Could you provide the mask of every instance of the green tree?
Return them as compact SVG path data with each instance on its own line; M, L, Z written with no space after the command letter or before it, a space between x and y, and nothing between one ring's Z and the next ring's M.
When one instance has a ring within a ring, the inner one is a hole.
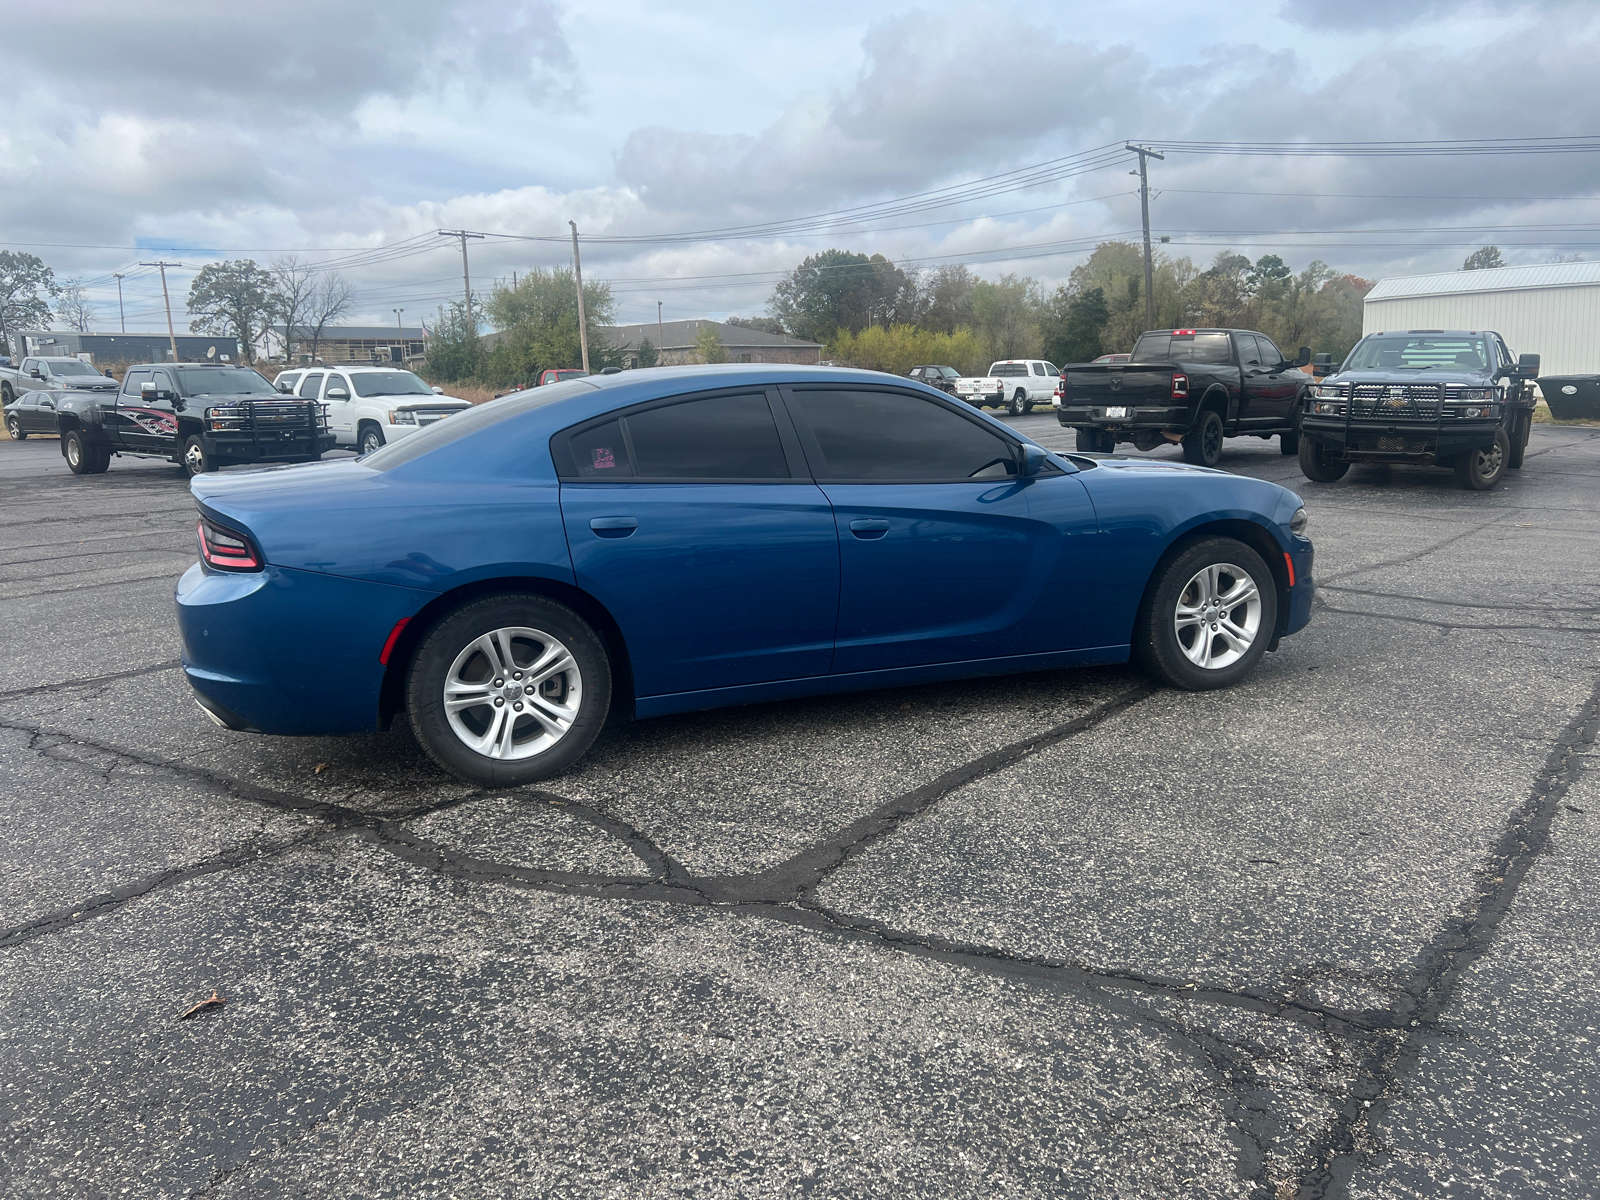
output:
M840 329L857 332L872 323L891 324L899 308L914 301L915 288L904 272L880 254L868 255L832 249L808 257L776 285L769 306L770 313L793 335L822 343Z
M1075 295L1066 287L1058 288L1048 305L1043 327L1042 355L1054 364L1087 363L1104 353L1102 336L1111 314L1102 286L1095 286Z
M1502 267L1506 265L1499 248L1493 245L1487 245L1471 253L1463 263L1462 269L1467 271Z
M1032 357L1037 353L1040 339L1039 322L1042 306L1038 281L1006 273L998 282L980 281L973 286L971 297L974 330L993 360Z
M1242 273L1244 282L1250 295L1268 302L1279 300L1289 291L1293 278L1292 273L1282 258L1276 255L1264 255L1254 263L1245 268Z
M482 354L482 346L478 335L479 309L474 307L470 322L464 301L454 301L439 311L439 317L433 329L429 330L427 365L429 378L446 384L471 379L476 375Z
M696 333L695 346L695 354L698 361L707 364L718 364L730 361L715 324L709 322L700 326Z
M186 302L187 309L195 319L190 322L191 331L237 337L244 359L254 362L256 341L266 331L272 316L268 295L274 279L251 259L208 264L193 278Z
M727 325L751 329L770 334L784 336L788 333L781 322L774 318L768 317L746 318L735 316L729 316L723 323Z
M839 330L828 345L828 357L837 363L904 376L918 365L951 365L965 373L981 372L990 363L979 340L971 329L961 328L952 333L939 332L900 323L889 327L869 326L856 335L847 330Z
M569 267L535 268L520 277L515 286L496 285L485 307L491 324L501 335L497 346L472 369L480 381L500 387L533 380L545 369L583 366L575 278ZM622 350L611 345L601 330L614 323L615 303L608 283L588 279L583 286L590 366L593 371L622 364Z
M27 327L43 328L49 324L53 299L60 295L61 290L54 282L53 272L35 255L20 252L0 251L0 349L8 353L18 352L12 343L15 335Z
M964 264L947 264L932 271L922 284L924 304L918 323L926 328L952 335L958 327L971 325L973 320L971 297L977 279Z
M641 342L637 352L637 360L639 368L650 368L658 365L659 354L657 349L647 336Z
M1072 271L1066 288L1071 295L1081 295L1096 287L1102 288L1109 314L1101 333L1101 352L1127 352L1147 326L1143 298L1143 248L1124 241L1108 241L1097 246L1087 261ZM1186 291L1195 277L1195 268L1188 258L1172 258L1157 251L1152 260L1156 328L1173 328L1185 320Z

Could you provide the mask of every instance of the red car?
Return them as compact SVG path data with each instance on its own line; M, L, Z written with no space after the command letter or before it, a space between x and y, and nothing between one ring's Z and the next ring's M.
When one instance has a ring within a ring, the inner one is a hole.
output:
M569 379L586 376L588 372L578 369L547 369L541 373L538 382L538 386L559 382Z

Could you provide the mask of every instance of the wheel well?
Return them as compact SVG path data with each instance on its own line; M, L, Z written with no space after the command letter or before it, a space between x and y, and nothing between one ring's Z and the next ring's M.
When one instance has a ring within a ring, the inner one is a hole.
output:
M1168 546L1152 570L1140 602L1142 612L1156 581L1168 563L1190 545L1207 537L1228 537L1242 542L1260 554L1271 572L1277 595L1277 616L1272 647L1287 628L1289 601L1289 575L1283 549L1265 528L1250 521L1234 519L1224 519L1206 523L1186 531Z
M405 707L405 678L416 649L426 634L443 616L482 596L511 591L541 595L569 606L593 626L605 644L613 672L613 715L631 720L634 700L634 686L629 653L619 625L605 607L587 593L571 585L543 578L518 576L477 581L439 595L410 618L392 650L380 688L378 727L385 730Z
M1228 396L1226 390L1213 385L1203 396L1197 411L1197 416L1208 409L1215 410L1222 417L1225 423L1228 418Z
M369 417L358 420L356 428L358 432L366 427L370 426L378 428L381 433L381 423L375 419Z

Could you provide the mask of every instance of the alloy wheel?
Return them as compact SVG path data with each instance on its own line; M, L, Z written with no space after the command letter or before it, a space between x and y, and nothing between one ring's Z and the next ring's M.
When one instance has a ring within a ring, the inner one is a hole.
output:
M578 715L583 698L583 680L573 654L562 642L545 632L529 627L506 627L483 634L462 649L447 672L443 690L444 711L451 730L465 747L482 756L507 761L526 759L549 750L567 735Z
M1256 582L1247 571L1233 564L1219 563L1204 567L1191 578L1180 593L1174 614L1174 622L1179 648L1194 665L1206 670L1221 670L1239 661L1253 644L1261 630L1262 598Z

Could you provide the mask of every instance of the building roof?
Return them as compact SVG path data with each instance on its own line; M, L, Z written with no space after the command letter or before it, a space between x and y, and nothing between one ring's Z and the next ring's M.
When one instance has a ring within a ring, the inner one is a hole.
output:
M74 330L19 330L17 336L67 338L114 338L143 339L158 338L163 341L169 340L169 335L166 330L151 332L127 331L92 331L86 332ZM189 332L175 332L176 338L221 341L238 341L233 335L222 335L200 334Z
M427 331L421 326L373 325L357 326L325 326L319 336L322 341L355 340L390 340L398 338L409 341L427 340ZM302 325L296 327L296 338L311 338L315 331L310 327ZM283 335L284 326L274 326L274 332Z
M1564 287L1600 284L1600 261L1586 261L1457 271L1391 278L1379 281L1364 299L1368 301L1468 293Z
M628 325L602 327L601 332L613 346L637 348L646 337L657 349L681 350L694 348L699 331L706 326L714 327L723 345L730 349L778 348L797 349L820 349L819 344L746 327L703 319L692 319L660 323L650 322Z

